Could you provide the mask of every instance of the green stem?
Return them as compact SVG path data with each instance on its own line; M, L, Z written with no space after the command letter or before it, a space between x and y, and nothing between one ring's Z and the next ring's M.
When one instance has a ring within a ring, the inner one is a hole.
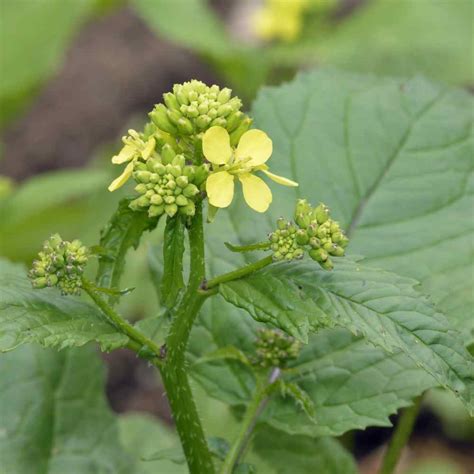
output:
M244 246L237 246L227 242L224 243L225 245L230 251L235 252L245 252L257 250L266 250L270 248L271 244L269 241L265 241L267 242L261 242L248 245Z
M217 286L222 283L238 279L255 272L273 263L273 259L272 256L267 256L267 257L233 271L216 277L206 282L205 282L203 290L205 291L213 288Z
M114 310L97 292L94 285L90 283L87 279L83 278L82 281L82 287L94 302L102 311L110 323L114 326L121 332L130 338L130 341L127 346L138 353L142 348L147 347L159 358L160 356L160 347L155 342L148 338L127 321Z
M422 396L419 396L411 407L404 409L400 417L396 428L385 453L380 471L380 474L392 474L394 471L399 460L401 453L411 434L413 427L421 406Z
M267 396L269 387L280 376L280 369L274 369L271 374L269 380L257 379L257 387L252 400L248 406L240 427L239 431L225 459L219 474L231 474L242 457L249 442L257 420L268 402Z
M205 277L204 246L202 218L202 208L199 204L196 208L196 213L189 229L189 237L191 257L190 277L186 291L177 309L168 335L166 339L166 354L164 366L160 367L163 382L188 465L191 474L211 474L215 472L213 463L193 396L186 371L185 353L190 333L196 317L207 296L198 292L199 286Z

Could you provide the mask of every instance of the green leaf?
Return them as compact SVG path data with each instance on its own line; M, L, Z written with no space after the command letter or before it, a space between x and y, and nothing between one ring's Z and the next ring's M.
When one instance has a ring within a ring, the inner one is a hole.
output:
M148 25L159 34L177 43L207 55L215 55L219 56L231 54L235 48L226 32L223 24L215 14L206 0L156 0L152 2L148 0L133 0L132 6Z
M22 344L30 342L36 342L46 347L51 346L61 349L71 346L82 346L90 342L97 342L103 351L109 351L127 345L128 337L121 333L105 319L97 309L72 297L64 297L55 289L33 289L23 269L19 266L0 260L0 352L11 350Z
M413 287L416 282L384 271L363 266L346 258L337 264L333 272L324 271L313 263L289 264L277 265L239 280L224 283L219 286L220 294L229 302L244 309L258 321L268 321L295 336L300 335L306 336L308 330L318 330L322 318L362 335L370 342L389 352L401 349L418 365L427 371L442 385L464 400L470 410L474 413L474 360L464 347L462 339L458 333L450 328L446 319L418 292ZM298 306L302 300L306 304L305 325L301 319L292 318L291 308ZM267 305L269 293L273 299L273 304ZM302 326L306 332L301 332Z
M41 2L2 2L2 12L0 24L0 42L2 46L0 57L0 69L2 73L0 77L0 122L3 122L17 112L20 107L24 106L29 95L45 80L53 73L58 66L69 43L93 9L95 5L95 0L84 0L65 3L61 0L50 0ZM26 51L34 51L34 61L25 60Z
M169 460L164 459L153 461L145 461L159 446L163 449L170 449L179 444L178 437L167 427L149 415L131 413L122 416L118 419L121 440L127 453L135 460L135 465L134 474L155 474L159 473L168 474L186 474L188 471L185 465L179 465Z
M440 80L451 81L460 84L472 84L474 80L472 68L472 51L464 47L474 40L471 19L473 5L472 0L452 0L448 2L413 2L409 0L400 0L395 2L371 1L360 7L329 34L321 37L316 45L320 62L344 67L350 70L400 75L407 75L422 73ZM358 47L354 48L355 40Z
M98 286L106 288L118 288L125 263L125 258L128 251L132 247L137 249L142 235L145 231L153 230L157 224L157 219L151 220L145 212L132 211L128 206L131 199L123 199L120 202L117 210L101 233L100 246L107 251L107 254L99 257L99 266L96 278ZM111 296L109 300L112 303L116 303L118 299L116 296Z
M422 291L432 297L454 326L464 331L468 341L474 328L474 318L470 317L474 303L472 241L474 232L473 207L473 98L465 91L446 88L420 78L410 80L384 79L322 70L298 76L296 80L281 87L263 89L253 106L256 127L265 130L274 142L274 153L269 163L272 171L298 181L300 186L294 189L273 186L274 198L269 218L274 219L281 215L291 217L296 197L304 197L315 203L323 201L330 207L333 215L351 235L350 251L364 255L368 264L414 278L422 282ZM254 232L249 238L260 239L268 232L268 225L250 224L244 214L235 222L241 236ZM233 236L224 234L221 238L232 240Z
M110 177L107 173L99 170L87 169L50 172L33 177L15 188L10 194L0 201L0 252L3 256L13 259L26 261L33 258L37 252L39 243L49 237L52 233L57 232L66 238L89 237L95 234L99 221L108 208L106 189ZM104 204L105 209L97 208L97 200Z
M268 467L264 472L268 474L291 474L295 473L302 474L324 473L339 474L356 474L358 470L355 461L351 455L337 440L329 438L314 439L304 436L292 436L270 428L266 427L258 430L252 444L254 450L258 457L267 463Z
M269 393L270 395L275 391L279 392L283 398L290 397L296 402L298 406L302 408L306 414L311 420L315 420L315 409L314 404L312 400L306 392L302 389L295 383L286 381L282 379L279 379L270 386Z
M0 439L0 456L4 473L26 474L44 472L51 474L63 474L70 471L76 474L89 474L93 472L127 474L132 472L132 460L124 453L119 443L119 436L116 421L107 404L104 394L104 370L100 359L92 348L70 349L60 352L42 349L32 344L0 356L0 417L2 424Z
M167 307L173 306L180 291L184 286L183 273L183 257L185 248L184 244L185 234L185 225L184 218L179 215L174 218L167 218L164 234L163 253L163 275L161 281L161 301Z

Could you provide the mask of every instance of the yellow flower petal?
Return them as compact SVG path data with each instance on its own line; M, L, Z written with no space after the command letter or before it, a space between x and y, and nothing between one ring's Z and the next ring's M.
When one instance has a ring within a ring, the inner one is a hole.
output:
M125 145L121 150L118 155L113 156L112 159L112 163L117 164L122 164L132 159L136 153L136 149L133 147L129 145Z
M124 185L125 183L130 177L133 171L133 162L130 162L125 168L122 174L111 183L108 188L109 191L112 192Z
M232 149L230 145L230 138L227 130L219 126L213 126L206 131L202 139L203 153L207 160L213 164L220 165L228 163L232 155Z
M206 182L206 190L210 204L216 207L223 208L228 207L232 201L234 193L234 177L226 171L222 171L210 174Z
M147 160L150 156L153 151L154 151L156 142L154 138L152 136L147 142L145 148L142 153L142 156L144 160Z
M299 186L299 184L289 179L275 174L268 171L264 169L261 170L271 179L279 184L286 186L295 187Z
M272 201L272 194L270 189L264 181L258 177L249 173L240 175L239 178L242 184L244 197L248 205L257 212L265 212Z
M235 154L237 160L240 160L251 157L249 164L255 166L265 163L271 156L273 149L272 141L265 132L257 129L253 129L244 133L240 139Z

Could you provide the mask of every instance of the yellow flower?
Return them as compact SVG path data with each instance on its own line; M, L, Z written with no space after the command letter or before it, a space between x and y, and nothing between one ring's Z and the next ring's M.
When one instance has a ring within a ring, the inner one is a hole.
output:
M256 32L260 38L265 40L278 39L287 42L293 41L300 35L303 24L303 17L304 11L311 3L307 0L267 0L264 6L256 13L254 21Z
M112 192L124 185L132 174L135 161L141 158L145 161L150 157L155 148L155 140L153 137L149 138L146 142L141 139L137 131L131 129L128 132L128 136L124 136L122 139L124 146L121 150L118 155L113 156L111 161L115 164L121 164L129 162L122 174L109 185L108 190Z
M230 137L226 129L217 125L207 130L202 139L204 157L213 165L213 171L209 176L206 182L206 190L210 204L219 208L225 208L231 204L234 193L234 182L237 177L242 184L244 197L248 205L257 212L266 212L272 200L272 194L269 188L263 180L251 173L261 171L277 183L287 186L298 186L296 182L269 172L266 162L271 156L273 149L272 141L263 131L255 129L249 130L243 134L235 150L230 146Z

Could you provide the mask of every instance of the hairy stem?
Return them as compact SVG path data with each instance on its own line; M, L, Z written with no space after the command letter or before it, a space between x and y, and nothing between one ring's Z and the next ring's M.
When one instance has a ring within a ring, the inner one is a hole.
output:
M241 278L257 271L273 263L273 259L272 256L267 256L267 257L245 266L225 274L216 277L208 281L203 283L203 290L208 290L218 286L219 284Z
M129 337L130 341L128 345L129 348L137 352L144 348L147 348L154 353L156 357L160 358L160 347L155 342L148 338L127 321L112 308L97 292L93 284L90 283L87 279L83 278L82 281L82 287L84 290L101 310L104 314L109 322L121 332Z
M404 409L398 421L397 426L388 446L383 459L382 465L380 469L380 474L392 474L397 466L401 453L407 442L411 434L413 427L421 406L422 396L419 396L411 407Z
M272 372L268 381L261 379L257 380L257 387L253 398L248 406L240 427L239 431L226 457L220 471L220 474L231 474L243 455L250 440L254 428L258 418L264 409L268 401L267 395L269 386L276 381L280 374L280 369L276 368Z
M166 339L166 355L164 365L160 368L163 381L174 419L188 465L191 474L214 474L214 467L187 375L185 361L185 353L190 333L196 317L206 297L197 291L205 276L203 227L202 222L202 206L198 205L189 230L189 237L191 257L190 277L187 288L177 309L168 335Z

